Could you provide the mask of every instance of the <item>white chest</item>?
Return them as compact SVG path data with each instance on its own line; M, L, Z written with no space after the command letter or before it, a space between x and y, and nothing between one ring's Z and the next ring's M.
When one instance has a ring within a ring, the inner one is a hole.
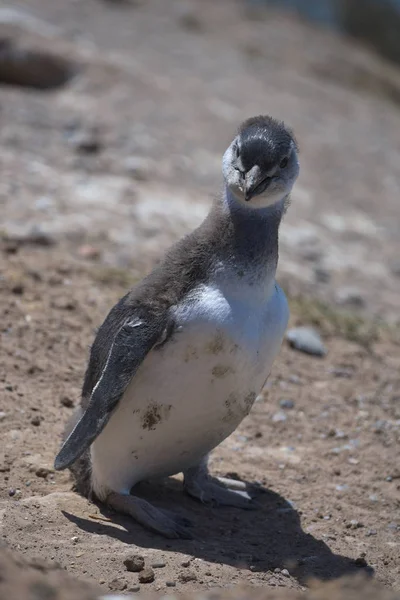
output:
M162 347L151 352L141 366L108 424L92 447L92 465L94 474L102 485L108 488L128 488L144 478L175 473L192 465L232 433L247 414L269 374L274 359L279 349L287 323L288 311L285 296L279 287L272 283L268 298L256 292L250 296L223 293L218 287L202 286L188 302L174 310L174 318L177 325L173 338Z

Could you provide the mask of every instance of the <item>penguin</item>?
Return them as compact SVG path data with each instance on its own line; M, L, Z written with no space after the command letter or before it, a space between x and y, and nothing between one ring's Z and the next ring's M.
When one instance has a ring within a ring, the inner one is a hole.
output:
M298 146L292 131L282 122L266 115L246 119L222 159L223 189L201 225L174 245L151 273L125 295L111 310L99 329L92 346L83 385L81 403L66 431L63 444L55 460L55 470L70 469L75 478L77 490L132 518L145 527L168 538L191 538L189 524L186 519L156 507L131 492L140 481L183 473L185 492L204 503L241 508L253 508L253 502L241 482L211 477L208 468L209 453L233 432L247 415L268 377L274 360L280 348L289 317L287 299L275 279L278 260L278 236L280 223L289 204L290 193L299 173Z

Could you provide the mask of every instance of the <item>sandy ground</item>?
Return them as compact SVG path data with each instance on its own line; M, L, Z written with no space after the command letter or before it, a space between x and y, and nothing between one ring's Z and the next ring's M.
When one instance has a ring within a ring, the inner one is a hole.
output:
M138 589L138 574L127 572L123 560L132 552L143 556L147 565L157 564L154 582L140 586L151 591L196 591L238 583L304 592L310 578L329 579L361 572L374 575L385 587L400 591L399 348L395 327L385 328L376 321L395 322L400 289L399 240L399 149L398 74L375 57L339 39L277 14L255 20L235 2L160 2L137 3L59 0L28 0L18 10L0 9L0 34L29 49L48 51L78 66L79 73L65 86L49 92L1 86L0 187L2 244L0 262L1 357L0 374L0 519L2 534L8 546L25 557L20 567L29 573L31 557L62 565L70 574L99 586L104 591ZM194 541L166 541L72 493L68 474L53 472L52 465L64 424L78 401L88 348L98 327L115 300L156 262L166 246L201 220L220 185L220 157L241 118L266 111L289 121L300 141L302 173L281 233L280 279L292 297L292 324L316 322L324 334L329 354L323 360L302 355L284 345L267 386L246 422L213 455L211 467L217 475L234 474L253 485L261 508L253 513L205 507L184 496L178 477L158 485L143 485L141 492L159 505L175 509L194 521ZM339 317L338 307L352 310L351 316Z

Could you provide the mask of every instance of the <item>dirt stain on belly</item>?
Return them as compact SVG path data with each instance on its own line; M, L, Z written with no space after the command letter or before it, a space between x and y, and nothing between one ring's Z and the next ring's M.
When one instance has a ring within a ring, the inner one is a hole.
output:
M142 418L142 428L149 430L155 430L157 425L169 417L170 412L173 405L159 404L152 402L146 410Z

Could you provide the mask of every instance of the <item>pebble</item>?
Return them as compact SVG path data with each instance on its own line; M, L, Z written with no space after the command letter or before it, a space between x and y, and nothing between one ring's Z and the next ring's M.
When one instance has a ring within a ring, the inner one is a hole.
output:
M127 584L124 580L119 578L114 578L109 584L109 586L110 590L115 591L122 591L126 589L127 588Z
M314 329L309 327L298 327L287 330L286 338L290 346L295 349L310 355L322 357L326 355L327 351L318 332Z
M290 399L284 399L284 398L280 400L279 403L280 408L285 409L293 409L295 405L294 401Z
M345 287L338 289L335 295L335 299L338 304L343 306L347 306L355 308L363 308L365 305L365 300L361 293L359 289L354 287Z
M95 127L91 127L93 128L84 129L76 131L70 138L70 142L75 149L77 151L83 154L93 154L97 153L101 150L102 146L99 135L99 130Z
M186 568L190 566L191 562L190 560L184 560L186 561L182 561L181 564L182 567L186 567Z
M377 531L373 529L369 529L369 531L368 529L365 535L368 537L377 535Z
M139 582L142 583L150 583L154 581L155 577L154 571L150 568L148 567L139 572Z
M316 267L314 270L314 276L316 281L320 283L327 283L330 281L331 277L331 273L326 269L322 267Z
M14 231L7 231L5 235L6 241L20 245L35 245L47 247L53 246L57 241L47 232L37 225L29 225L25 227L20 227Z
M149 160L143 157L137 156L128 156L124 161L123 165L126 172L130 175L135 179L139 181L144 181L148 179L151 169L151 164Z
M163 561L156 561L151 564L151 567L156 569L160 568L164 568L166 565L167 564Z
M8 493L10 497L13 497L16 493L16 489L12 488L10 488Z
M11 288L11 292L16 295L23 295L24 291L24 285L20 282L18 282L14 284L13 285Z
M131 572L139 572L143 570L145 566L145 560L143 556L138 554L134 554L126 557L124 561L124 564L127 570Z
M41 418L37 415L31 419L31 424L34 426L40 426L41 422Z
M76 309L76 305L75 301L71 298L61 296L53 299L51 303L51 307L58 309L72 311Z
M286 569L282 569L281 572L282 575L286 577L290 577L290 574L288 570Z
M7 415L7 413L3 411L0 411L0 422L4 421Z
M62 396L60 400L61 405L67 407L67 408L71 408L74 406L74 402L73 401L70 397L66 396Z
M140 586L138 585L134 585L128 590L131 592L136 592L140 591Z
M47 477L51 472L51 470L45 467L39 467L35 472L36 476L42 478L46 479Z
M166 586L169 587L175 587L176 585L177 584L173 581L166 581Z
M287 417L285 413L281 412L276 412L272 417L272 421L276 423L277 422L283 422L287 420Z
M180 574L178 579L179 579L180 582L185 583L192 581L197 581L197 575L192 571L187 571L185 572Z
M94 260L98 259L100 257L101 253L100 249L94 246L87 244L80 246L78 250L78 254L83 258Z
M358 521L353 519L348 523L346 524L346 528L358 529L364 527L364 524Z

